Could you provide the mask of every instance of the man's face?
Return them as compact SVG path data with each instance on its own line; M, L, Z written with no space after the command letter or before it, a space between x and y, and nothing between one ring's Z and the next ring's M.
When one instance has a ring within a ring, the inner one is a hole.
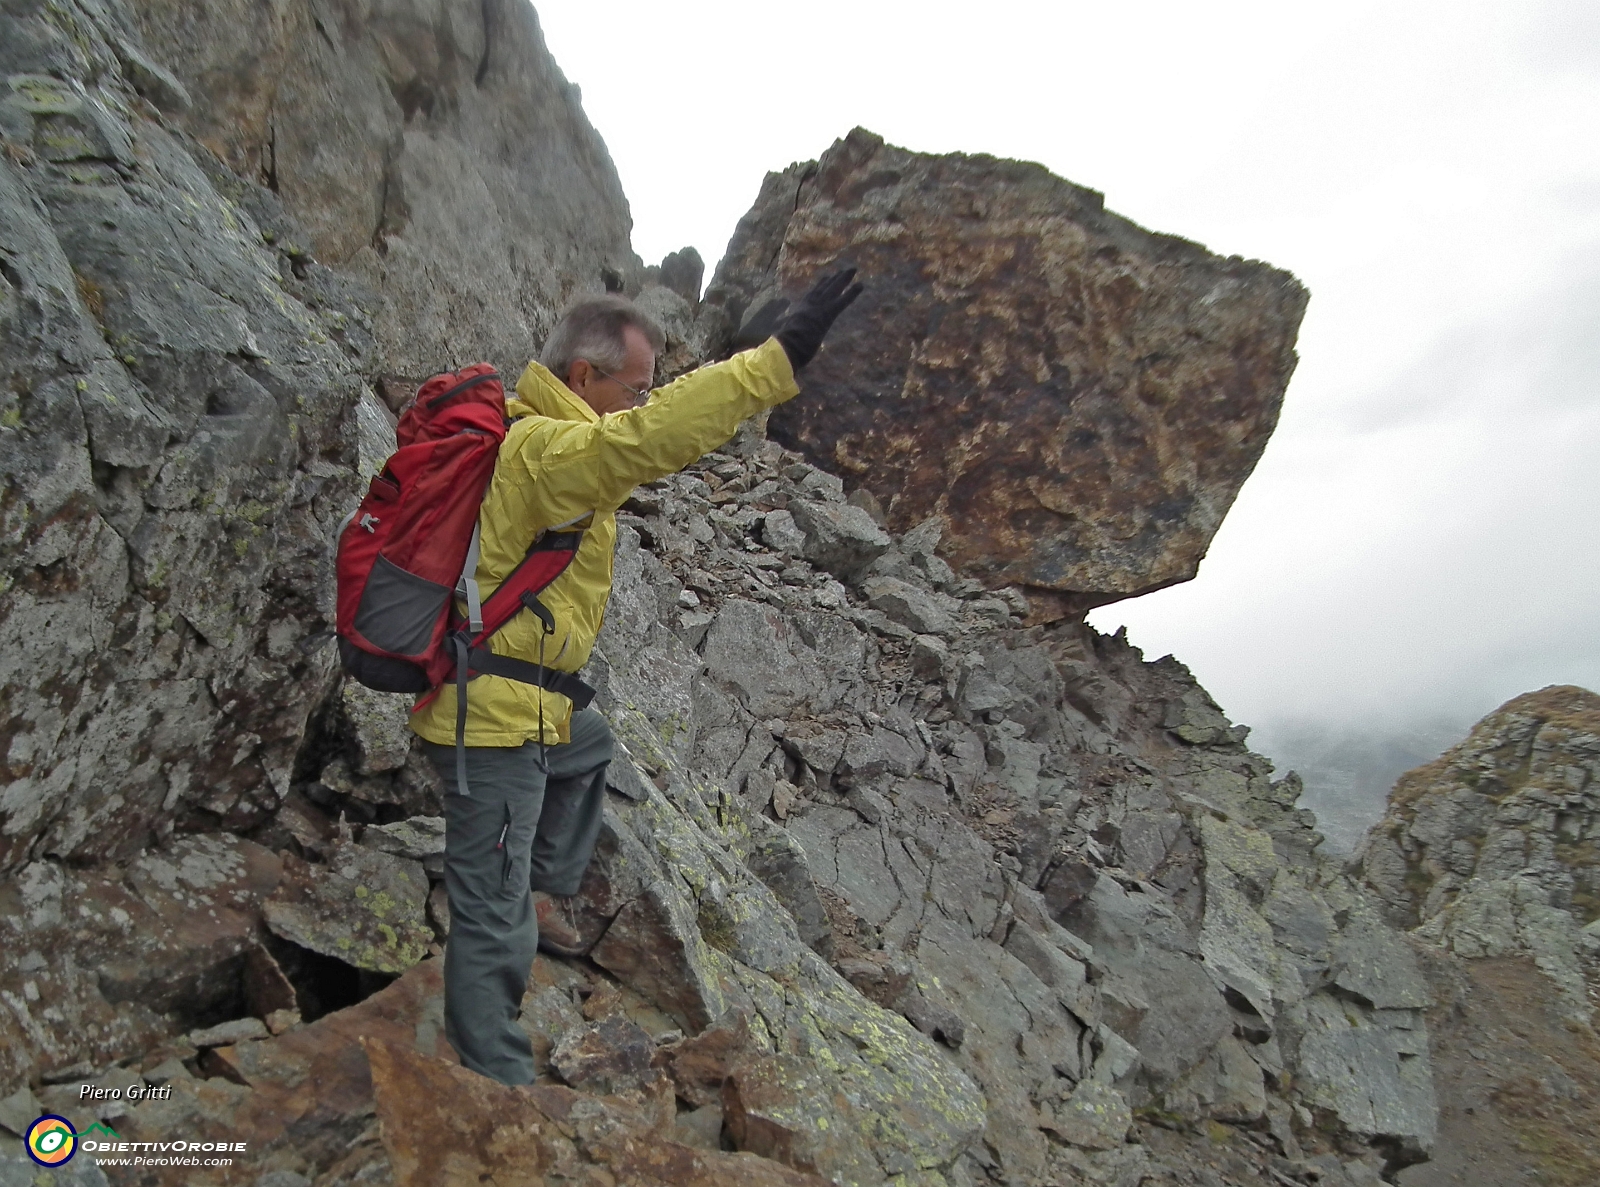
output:
M585 359L574 360L566 380L567 385L599 415L631 409L641 402L635 391L648 391L653 379L655 363L654 353L646 336L633 326L625 326L622 334L627 358L622 368L607 374Z

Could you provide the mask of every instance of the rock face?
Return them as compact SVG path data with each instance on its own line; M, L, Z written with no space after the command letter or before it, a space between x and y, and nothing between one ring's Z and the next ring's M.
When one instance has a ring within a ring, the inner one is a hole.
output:
M6 151L0 158L0 239L7 255L0 290L0 473L5 511L0 538L0 679L5 705L0 872L45 855L87 861L132 853L182 820L235 829L266 818L287 793L308 710L328 687L332 657L303 646L323 625L317 574L328 531L355 489L349 414L360 398L371 329L344 282L318 266L301 267L266 243L262 221L233 198L234 181L174 134L140 98L124 64L136 39L115 8L20 3L7 7L0 112Z
M41 856L90 861L128 855L177 828L249 829L274 816L289 790L311 717L335 676L326 546L359 483L392 448L392 418L376 393L404 394L385 380L486 356L519 368L567 298L640 272L628 244L628 213L607 155L547 53L528 5L470 0L418 6L17 3L7 5L0 57L0 237L6 256L0 287L0 692L1 874ZM352 721L390 718L332 778L377 810L424 808L393 711L358 693L344 709Z
M363 281L376 295L372 319L382 373L414 379L487 357L515 375L547 333L557 312L578 290L637 287L641 270L629 242L631 217L608 152L582 112L578 94L546 51L533 8L516 0L453 0L265 6L242 0L203 5L181 0L131 0L146 45L183 83L195 102L170 116L239 175L271 189L306 232L293 248Z
M1469 958L1528 956L1557 984L1569 1016L1587 1026L1593 1010L1584 967L1600 950L1600 695L1574 686L1555 686L1515 698L1475 726L1469 737L1435 761L1403 776L1392 794L1387 815L1369 834L1357 856L1367 883L1380 895L1392 921Z
M875 495L898 532L937 514L947 523L946 557L988 581L1053 590L1052 613L1072 613L1189 579L1276 423L1307 293L1287 274L1249 260L1218 258L1190 241L1151 233L1103 209L1101 195L1059 179L1037 165L980 156L914 154L858 128L817 160L768 175L756 204L741 222L708 292L705 319L724 337L774 293L796 298L827 265L845 261L859 266L867 292L840 321L805 380L817 397L775 410L770 434Z

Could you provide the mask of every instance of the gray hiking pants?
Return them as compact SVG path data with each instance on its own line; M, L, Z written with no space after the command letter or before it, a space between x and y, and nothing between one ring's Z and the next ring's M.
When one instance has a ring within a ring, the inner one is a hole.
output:
M602 817L606 768L615 752L612 734L603 716L592 708L573 713L569 743L542 748L536 741L512 748L471 747L466 750L468 796L455 793L455 747L424 743L424 749L445 782L446 845L445 879L451 913L444 968L446 1035L465 1067L509 1085L531 1083L535 1074L530 1041L517 1022L539 935L530 889L561 895L575 894L594 849Z

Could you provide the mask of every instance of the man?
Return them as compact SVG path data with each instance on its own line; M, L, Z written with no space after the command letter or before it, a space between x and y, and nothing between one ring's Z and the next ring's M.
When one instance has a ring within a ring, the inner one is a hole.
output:
M611 584L615 530L614 513L636 485L670 474L728 440L742 420L798 394L794 374L814 356L834 319L860 292L851 269L826 277L781 322L782 303L770 303L753 320L777 331L761 345L648 392L664 337L659 327L622 297L582 299L561 317L537 362L529 362L506 409L512 420L479 515L481 557L475 574L485 599L517 564L540 531L577 523L587 528L571 565L539 597L554 618L553 633L532 612L520 613L491 637L492 651L573 673L587 661L602 623ZM560 693L492 675L479 675L468 684L465 732L466 794L457 792L455 751L457 697L437 696L413 713L411 724L446 782L446 880L452 921L445 961L446 1034L465 1066L507 1084L528 1083L535 1076L531 1045L516 1021L543 922L557 947L574 942L563 901L577 891L598 835L613 738L603 716L592 707L578 712Z

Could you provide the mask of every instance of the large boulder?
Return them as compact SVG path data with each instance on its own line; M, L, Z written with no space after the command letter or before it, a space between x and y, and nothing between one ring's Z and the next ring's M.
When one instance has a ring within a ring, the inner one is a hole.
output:
M707 293L704 317L726 336L773 294L797 297L822 269L841 261L858 266L867 292L836 326L805 378L812 395L774 411L769 434L876 495L897 532L938 514L949 524L945 547L950 561L986 578L1054 590L1039 613L1076 612L1192 578L1215 531L1268 441L1295 361L1294 340L1308 295L1292 277L1258 262L1214 256L1192 242L1149 232L1103 208L1101 195L1057 178L1038 165L981 156L912 154L858 128L816 160L768 175L756 204L741 222Z

